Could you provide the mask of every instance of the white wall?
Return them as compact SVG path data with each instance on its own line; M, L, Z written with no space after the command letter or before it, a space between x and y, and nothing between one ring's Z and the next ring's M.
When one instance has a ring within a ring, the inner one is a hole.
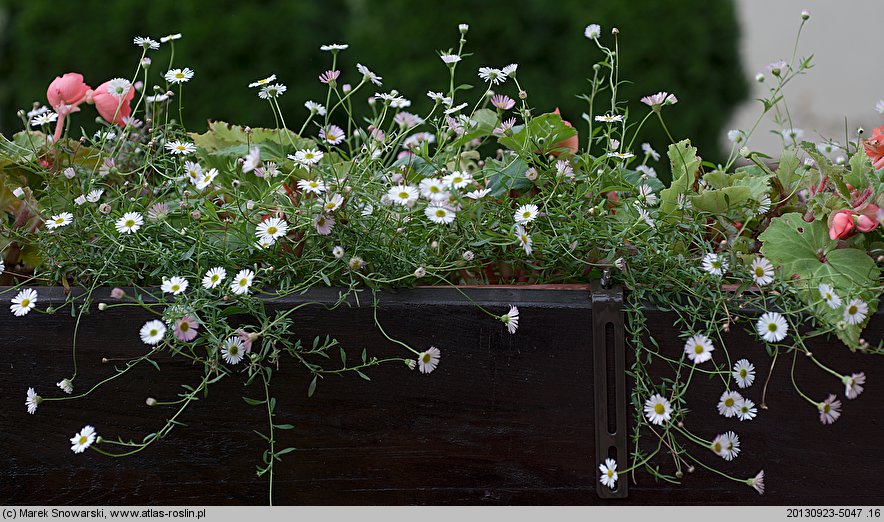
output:
M884 0L736 0L741 26L741 45L743 64L751 85L750 100L735 111L729 127L746 130L751 127L763 109L755 99L766 95L767 88L753 80L757 72L766 72L767 64L780 59L789 61L803 8L810 11L811 17L802 30L797 57L813 55L814 68L786 85L785 96L795 127L805 130L804 140L817 142L829 137L843 144L845 139L845 117L851 140L857 127L866 128L866 136L870 135L871 129L884 123L884 117L875 110L876 103L884 97L884 48L882 44L882 15L884 11ZM779 130L768 113L748 143L751 149L774 155L782 151L782 141L769 130ZM730 151L730 145L723 136L723 142Z

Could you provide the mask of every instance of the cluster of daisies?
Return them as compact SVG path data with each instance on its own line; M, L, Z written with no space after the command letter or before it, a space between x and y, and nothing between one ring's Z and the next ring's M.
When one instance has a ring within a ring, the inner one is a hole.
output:
M787 335L789 326L784 316L776 312L768 312L759 317L756 327L758 333L766 342L777 343L783 341ZM752 260L749 267L749 274L753 282L759 287L765 286L773 282L775 278L775 272L773 264L766 258L759 256ZM846 303L842 310L842 320L845 325L859 325L867 318L869 311L868 303L860 298L853 298ZM706 253L702 259L701 266L704 271L716 276L724 276L729 268L728 258L724 254L716 253ZM821 301L835 311L842 306L842 299L833 287L822 282L818 287Z

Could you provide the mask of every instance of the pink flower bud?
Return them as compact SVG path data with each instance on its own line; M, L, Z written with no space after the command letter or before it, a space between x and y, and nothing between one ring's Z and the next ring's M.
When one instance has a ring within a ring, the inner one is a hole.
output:
M852 235L856 227L855 226L853 217L853 213L849 210L844 209L830 216L829 231L830 239L844 239Z
M57 109L61 106L69 105L74 106L78 105L85 100L86 94L90 87L84 83L83 76L78 73L66 73L52 81L47 91L47 99L52 107Z

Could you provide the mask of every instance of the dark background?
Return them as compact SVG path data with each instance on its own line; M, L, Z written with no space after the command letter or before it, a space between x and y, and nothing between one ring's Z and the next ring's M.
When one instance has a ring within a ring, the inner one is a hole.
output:
M667 122L675 138L690 137L706 160L720 160L720 139L732 110L747 94L738 50L739 27L732 1L639 0L615 1L558 0L412 2L404 0L337 0L309 1L153 0L149 2L86 0L73 2L0 0L0 132L9 135L22 129L15 111L30 108L34 101L45 103L45 90L54 77L75 70L93 87L113 77L131 77L142 50L131 43L134 36L159 37L180 31L184 38L175 42L175 67L190 67L196 74L184 91L184 119L189 131L204 132L207 118L254 126L274 126L272 114L248 83L275 72L289 90L279 99L290 127L298 128L306 115L304 100L325 101L325 88L316 77L330 66L330 54L319 51L321 43L347 43L351 46L339 56L340 83L359 83L354 64L362 63L384 78L383 93L394 88L414 102L409 110L419 114L428 108L427 90L446 91L449 74L436 53L458 47L458 23L469 23L466 52L474 53L459 65L458 81L480 87L477 67L519 63L518 77L536 114L560 108L564 118L581 128L581 116L589 107L576 95L588 93L593 64L603 56L582 34L588 23L602 25L602 42L613 47L612 26L620 28L621 78L627 81L620 90L638 122L647 110L638 99L661 90L677 94L680 103L667 109ZM170 47L166 45L151 53L153 81L158 82L168 66ZM641 137L662 151L668 143L658 123L650 121ZM95 129L94 110L85 109L73 122L90 132ZM516 98L516 86L508 81L499 91Z

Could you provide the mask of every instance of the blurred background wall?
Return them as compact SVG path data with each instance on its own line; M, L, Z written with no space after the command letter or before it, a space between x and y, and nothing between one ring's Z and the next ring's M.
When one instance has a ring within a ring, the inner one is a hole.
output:
M313 0L309 1L153 0L146 2L107 0L58 1L54 0L0 0L0 133L15 133L23 127L14 114L19 109L29 109L34 101L45 102L46 85L56 76L69 71L81 72L92 87L110 78L131 76L141 51L131 43L135 35L158 37L172 33L184 33L175 46L175 65L191 67L197 73L184 91L185 122L189 130L203 132L208 118L255 126L273 126L273 118L265 103L246 84L274 72L289 89L280 100L290 126L296 126L307 115L302 103L309 98L324 102L325 87L316 79L330 64L330 54L319 52L319 45L334 42L351 44L340 56L341 83L359 81L354 64L362 63L384 78L383 91L395 88L415 103L410 110L419 113L428 107L426 91L447 89L447 72L436 53L458 46L458 23L470 24L466 51L473 54L458 67L460 81L478 86L477 67L519 63L518 77L537 113L560 109L564 118L578 126L589 106L576 95L588 92L588 80L601 53L582 35L587 24L601 23L603 41L612 46L611 28L620 28L621 78L628 81L620 90L631 111L648 112L638 99L661 90L677 94L680 103L667 109L667 122L676 138L690 136L706 159L720 160L721 141L734 107L747 96L748 84L738 49L739 25L732 1L638 0L622 1L548 0L415 2L411 0ZM662 151L668 141L656 122L650 120L641 138ZM154 81L168 68L170 47L151 52ZM86 111L75 123L89 129L95 112ZM508 81L499 90L515 98L515 87Z
M798 57L813 55L814 67L804 76L787 85L786 98L795 128L803 130L805 140L817 142L830 139L845 143L845 125L853 139L856 127L864 126L867 135L884 121L884 117L875 110L876 103L884 97L884 69L876 52L880 49L882 0L852 0L848 2L825 0L740 0L737 4L741 33L740 50L745 68L745 77L751 79L772 61L789 60L803 8L812 15L802 31ZM766 94L766 86L751 81L751 95L737 109L727 127L743 129L750 128L761 112L761 104L754 100ZM780 128L767 117L749 143L751 148L777 156L781 148Z

